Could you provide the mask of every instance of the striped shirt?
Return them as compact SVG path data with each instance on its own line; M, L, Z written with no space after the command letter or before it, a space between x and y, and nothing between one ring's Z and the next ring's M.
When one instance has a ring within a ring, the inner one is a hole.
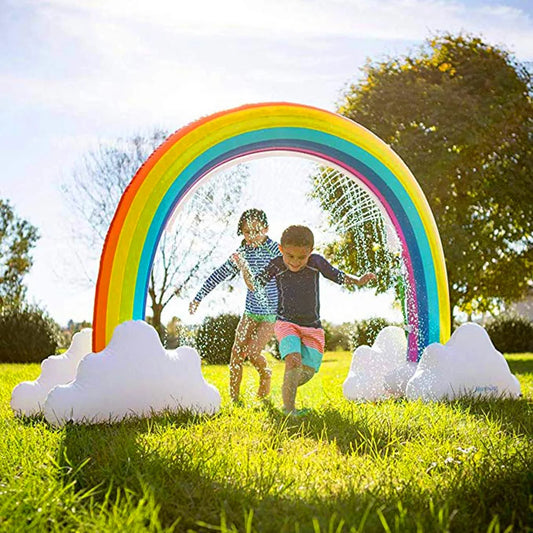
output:
M241 254L247 262L253 276L255 276L266 268L272 259L280 255L278 244L267 236L266 242L255 248L244 243L237 249L237 253ZM248 290L246 296L245 313L257 315L275 315L277 310L278 291L277 293L276 281L273 280L265 284L264 289L260 291L252 291ZM219 284L225 280L236 276L240 271L238 267L230 257L227 261L213 272L206 280L203 285L194 298L194 301L199 302Z
M277 320L289 322L305 327L321 328L320 316L319 283L320 274L338 284L343 284L345 279L345 273L333 267L325 258L318 254L311 254L308 261L307 265L297 272L290 271L285 264L282 257L275 258L270 263L255 279L258 289L274 278L278 289L278 301Z

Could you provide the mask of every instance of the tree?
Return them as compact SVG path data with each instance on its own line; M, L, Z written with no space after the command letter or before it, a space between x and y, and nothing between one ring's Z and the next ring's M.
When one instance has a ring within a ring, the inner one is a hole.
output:
M373 131L396 151L414 173L430 203L442 240L448 272L452 313L455 306L468 313L498 310L503 303L518 299L524 295L532 278L533 266L533 222L532 127L531 76L525 67L514 60L508 52L470 36L444 34L426 41L420 51L407 57L366 64L362 81L348 87L338 111Z
M26 288L21 281L29 271L33 263L31 252L39 237L37 229L27 221L18 217L8 201L0 199L0 311L8 304L17 307L25 300Z
M218 174L199 188L183 206L163 233L151 272L148 291L148 300L152 315L146 319L156 328L163 341L166 329L162 323L162 312L175 293L181 297L186 297L195 281L212 267L210 260L223 234L227 231L236 207L235 198L239 197L248 178L247 166L238 165L224 173ZM137 135L128 139L119 139L112 143L102 144L95 150L89 151L75 169L72 180L63 187L65 195L85 223L76 227L76 238L84 241L88 249L100 251L116 208L125 189L137 171L150 155L167 137L167 133L156 129L150 136Z

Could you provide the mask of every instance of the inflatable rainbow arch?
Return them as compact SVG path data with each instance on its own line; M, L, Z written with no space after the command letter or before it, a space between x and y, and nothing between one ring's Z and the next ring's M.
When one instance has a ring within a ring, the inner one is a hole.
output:
M288 103L267 103L247 105L205 117L182 128L168 138L150 157L135 175L122 197L109 229L103 249L96 289L93 322L93 352L100 351L107 345L116 326L127 320L144 319L150 271L161 234L176 207L199 181L216 168L244 157L260 156L266 152L288 152L318 159L323 163L335 166L362 183L376 198L394 226L402 245L410 292L407 305L407 313L410 330L408 340L408 360L417 361L425 347L434 342L446 343L450 334L450 317L448 288L444 257L435 221L423 192L405 164L385 143L363 127L344 117L313 107Z

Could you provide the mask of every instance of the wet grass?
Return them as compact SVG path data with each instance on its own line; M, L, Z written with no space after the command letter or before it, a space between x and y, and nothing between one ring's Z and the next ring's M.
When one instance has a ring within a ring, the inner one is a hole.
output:
M401 400L355 404L343 399L341 385L348 372L350 354L329 353L318 375L300 390L298 403L313 410L302 419L286 419L279 409L282 366L275 360L272 403L260 403L253 396L257 378L250 367L245 369L243 407L229 404L227 367L205 366L202 372L224 395L220 414L210 417L175 414L111 425L76 426L54 429L41 419L14 419L9 406L10 392L19 381L38 377L39 365L0 365L0 531L167 531L320 532L491 531L533 531L533 353L507 356L511 368L520 381L524 396L519 400L478 401L470 400L426 404Z

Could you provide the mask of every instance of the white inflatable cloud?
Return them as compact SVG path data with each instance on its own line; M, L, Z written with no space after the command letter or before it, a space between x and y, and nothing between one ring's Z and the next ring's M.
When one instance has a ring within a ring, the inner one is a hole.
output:
M11 406L16 415L30 416L42 413L45 401L48 394L55 386L68 383L75 378L78 365L81 359L91 351L92 329L88 328L74 334L70 348L63 354L50 356L41 362L41 373L35 381L22 382L13 389L11 400Z
M364 345L357 348L353 354L351 366L347 377L343 384L343 393L348 400L361 401L374 401L386 398L395 393L392 387L386 387L385 377L398 368L406 364L406 356L407 344L405 332L401 327L388 326L380 331L372 347Z
M57 386L49 393L44 405L45 420L54 425L62 425L68 421L84 423L114 422L133 416L149 416L165 410L175 411L188 410L197 413L214 413L219 410L221 401L220 393L214 386L207 383L202 375L200 357L194 348L184 347L168 351L164 349L154 328L141 320L125 322L116 327L109 345L101 352L88 354L79 364L76 378L69 384Z
M521 393L519 382L511 372L503 355L495 349L486 331L479 324L467 323L459 327L445 345L437 343L432 344L425 349L415 373L406 386L406 396L410 399L421 399L425 401L435 401L445 399L452 399L465 396L488 397L519 397Z

